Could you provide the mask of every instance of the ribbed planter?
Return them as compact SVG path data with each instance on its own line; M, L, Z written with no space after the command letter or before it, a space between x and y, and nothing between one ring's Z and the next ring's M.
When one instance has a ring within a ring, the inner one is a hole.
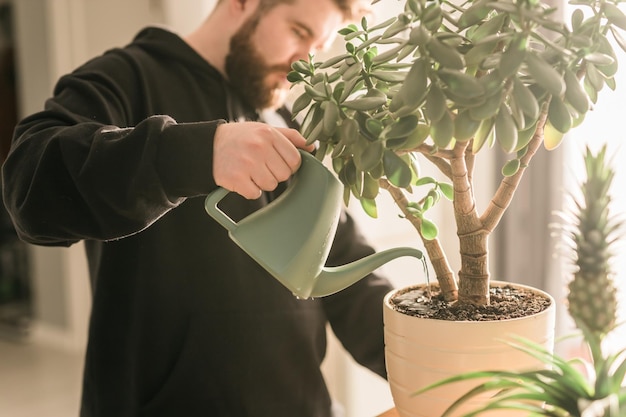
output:
M471 371L504 369L509 370L521 370L543 366L540 362L508 345L505 341L512 335L520 336L552 350L554 342L555 316L556 309L554 299L545 292L521 285L504 282L491 282L492 287L508 285L530 289L551 300L550 308L528 317L496 321L450 321L418 318L394 310L390 301L395 295L407 289L398 289L389 293L384 299L384 317L387 372L393 398L399 417L440 417L446 408L462 395L478 384L476 380L452 384L415 396L410 395L420 388L450 376ZM459 416L478 407L485 397L470 401L453 415ZM483 416L501 417L526 416L518 412L497 411Z

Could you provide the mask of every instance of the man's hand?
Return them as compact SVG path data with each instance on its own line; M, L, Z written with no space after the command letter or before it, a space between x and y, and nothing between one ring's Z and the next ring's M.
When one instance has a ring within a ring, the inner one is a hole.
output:
M301 158L297 148L313 151L313 145L307 146L305 139L295 129L273 127L264 123L254 122L225 123L218 127L214 139L213 173L214 179L217 185L239 194L248 199L255 199L261 196L262 191L272 191L277 187L278 183L287 180L300 166Z

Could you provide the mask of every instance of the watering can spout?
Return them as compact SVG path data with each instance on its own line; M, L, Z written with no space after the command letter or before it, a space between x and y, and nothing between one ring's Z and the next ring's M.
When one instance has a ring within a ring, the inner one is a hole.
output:
M408 256L423 260L423 256L422 252L414 248L404 247L399 247L378 252L344 265L333 267L324 267L316 279L315 285L310 296L314 298L327 296L345 289L363 278L381 266L397 258Z

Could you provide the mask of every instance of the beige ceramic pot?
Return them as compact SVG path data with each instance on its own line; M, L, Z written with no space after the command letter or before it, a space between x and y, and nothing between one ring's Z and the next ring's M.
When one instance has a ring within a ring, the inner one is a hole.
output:
M399 289L389 293L384 300L384 317L387 372L393 399L400 417L440 417L446 408L462 395L478 384L477 380L455 383L415 396L410 394L422 387L460 373L482 370L521 370L543 366L537 360L511 347L504 341L512 335L520 336L552 350L554 342L555 316L556 309L554 299L543 291L531 289L551 300L551 306L538 314L523 318L498 321L467 321L459 322L418 318L399 312L393 308L390 300L398 293L407 289ZM454 416L476 409L484 399L474 399L458 410ZM498 412L483 415L493 417L508 417L525 415L518 412ZM512 285L527 288L521 285L504 282L491 282L492 286Z

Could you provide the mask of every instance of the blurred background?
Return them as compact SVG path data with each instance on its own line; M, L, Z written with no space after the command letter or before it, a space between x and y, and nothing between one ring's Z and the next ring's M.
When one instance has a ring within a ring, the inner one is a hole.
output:
M90 305L89 282L82 243L69 248L48 248L26 245L18 240L4 209L0 206L0 417L69 417L78 415L82 367ZM18 119L41 109L57 78L108 48L126 45L144 25L164 25L181 34L191 31L213 7L215 0L10 0L0 0L0 156L4 159L15 123ZM494 278L529 284L549 291L561 306L557 318L559 335L572 329L563 306L563 295L568 276L563 257L559 256L558 239L551 235L550 224L557 220L553 213L566 207L565 190L575 189L583 174L582 152L586 143L596 150L607 142L617 170L614 191L614 212L626 213L626 198L623 193L626 171L618 162L626 160L621 120L626 99L626 78L622 69L617 78L618 91L602 91L600 103L583 124L571 133L563 146L548 155L541 151L526 176L512 206L491 242L497 257L490 260ZM394 406L386 382L357 366L331 335L331 346L324 368L333 395L346 417L374 416ZM377 249L403 245L421 245L414 232L408 229L389 200L379 206L379 219L369 219L356 204L350 210ZM480 171L475 179L484 195L477 195L479 210L485 207L494 189L504 155L483 152L479 160ZM424 281L419 263L412 259L397 259L381 269L398 287ZM432 217L439 226L444 248L453 253L457 244L452 222L445 221L451 214L451 208L441 203ZM385 0L375 6L375 21L381 21L402 11L403 1ZM626 255L614 266L620 286L625 287ZM617 333L608 341L616 348L626 346L626 332ZM557 345L557 350L575 351L576 345ZM558 1L553 1L563 13L568 9ZM622 304L622 321L626 315Z

